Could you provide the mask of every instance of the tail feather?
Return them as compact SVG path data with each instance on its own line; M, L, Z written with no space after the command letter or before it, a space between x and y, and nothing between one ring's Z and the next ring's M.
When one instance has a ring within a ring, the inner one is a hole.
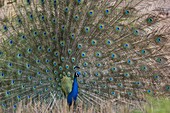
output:
M22 0L24 1L14 3L10 6L14 9L13 17L9 17L4 14L4 19L0 21L0 32L2 40L0 47L0 95L2 106L7 108L11 106L15 109L17 105L17 103L23 100L27 101L32 100L35 102L40 100L41 102L52 103L50 92L56 93L56 98L61 99L70 92L72 81L75 70L75 66L79 66L82 74L78 79L79 85L79 101L85 102L95 106L101 106L108 101L111 101L117 103L126 101L133 104L133 102L145 100L144 95L147 94L154 96L164 95L169 96L169 57L170 53L169 48L169 30L168 25L164 25L169 19L169 17L162 17L154 10L146 12L143 12L142 4L146 5L144 0L117 0L113 1L107 0L49 0L51 1L43 0L38 1ZM72 78L68 80L64 78Z

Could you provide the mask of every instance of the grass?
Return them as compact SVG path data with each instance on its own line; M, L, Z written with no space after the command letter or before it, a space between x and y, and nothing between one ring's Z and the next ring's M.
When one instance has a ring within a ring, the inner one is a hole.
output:
M33 106L30 102L28 105L24 106L23 106L22 102L19 103L18 108L14 111L9 110L6 112L13 113L11 112L16 113L115 113L111 107L108 107L111 105L105 105L105 107L101 107L98 109L97 109L92 106L87 108L83 107L83 104L81 103L78 104L75 110L72 105L69 110L69 106L67 104L66 100L58 100L60 101L56 101L52 110L47 104L41 104L40 102L34 105ZM3 111L4 110L0 109L0 113L3 113Z
M108 102L107 104L103 105L99 108L96 108L92 106L88 107L83 107L86 106L86 105L82 103L78 103L76 108L75 110L72 105L70 108L70 111L66 101L67 100L61 100L57 101L54 103L54 107L52 109L46 104L40 104L40 102L36 104L32 105L31 103L27 104L29 105L23 106L22 102L20 102L16 110L14 111L10 111L10 110L6 113L170 113L170 99L166 98L161 98L157 99L150 97L148 97L148 103L140 106L142 109L143 107L143 111L140 110L136 108L137 109L132 109L132 107L130 105L126 104L117 106L118 110L117 108L116 110L114 105ZM3 111L4 110L0 109L0 113L3 113Z
M145 112L144 113L166 113L170 113L170 99L168 98L162 97L158 99L151 97L147 97L148 103L143 106ZM134 113L142 113L144 112L142 112L138 110L134 110L134 111L131 112Z
M170 113L170 99L166 98L162 98L164 97L157 99L155 99L151 97L149 99L148 97L150 104L150 106L145 106L145 110L146 109L148 113Z

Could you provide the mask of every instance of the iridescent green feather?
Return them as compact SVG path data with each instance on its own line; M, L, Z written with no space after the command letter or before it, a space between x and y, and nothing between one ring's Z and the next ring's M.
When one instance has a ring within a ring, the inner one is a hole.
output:
M117 104L126 101L131 103L140 102L146 99L142 96L148 94L152 96L157 96L162 95L169 96L169 58L170 52L168 51L169 47L169 31L160 25L170 18L162 18L153 12L141 13L142 9L137 8L139 7L143 0L112 0L114 1L106 0L40 0L36 1L24 0L21 2L17 2L11 6L14 10L12 18L5 16L4 20L0 20L0 34L2 37L2 41L0 47L0 103L4 109L12 108L16 110L19 102L24 100L25 104L31 101L34 103L38 101L47 103L51 105L54 94L56 99L63 99L72 91L72 81L76 70L74 69L75 65L80 67L81 76L77 78L79 86L79 93L78 100L85 102L87 105L102 106L107 100Z

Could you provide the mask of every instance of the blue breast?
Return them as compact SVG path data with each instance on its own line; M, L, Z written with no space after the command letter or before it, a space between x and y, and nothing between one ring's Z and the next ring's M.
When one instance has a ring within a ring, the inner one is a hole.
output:
M72 91L68 94L67 101L68 105L70 106L72 103L72 101L76 101L78 94L78 88L77 77L74 77L74 79L72 87Z

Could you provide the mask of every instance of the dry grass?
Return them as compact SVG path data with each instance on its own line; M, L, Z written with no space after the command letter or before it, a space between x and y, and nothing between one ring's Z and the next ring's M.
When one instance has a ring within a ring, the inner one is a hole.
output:
M20 102L17 106L17 109L15 110L9 109L11 110L6 110L6 112L3 112L2 108L1 110L0 108L0 113L141 113L143 112L133 112L136 108L137 107L133 107L129 104L120 104L116 105L116 103L107 102L107 104L104 104L99 107L89 106L88 105L81 102L77 102L76 107L72 106L71 106L69 110L69 106L67 104L66 100L58 100L53 104L51 105L54 107L50 108L52 107L48 104L43 103L42 105L39 101L38 103L33 105L32 102L31 102L26 105L22 104L24 103L24 101ZM140 111L139 109L138 111Z
M54 102L53 108L47 104L42 104L39 102L36 104L31 104L31 101L29 104L25 105L21 102L16 106L18 106L16 110L15 111L11 110L6 111L8 112L3 112L3 111L0 107L0 113L170 113L170 99L161 97L162 98L156 99L152 97L147 97L149 102L146 104L141 105L140 107L144 109L142 111L136 108L132 108L129 104L125 104L113 105L113 103L108 102L108 103L101 106L97 108L96 108L93 106L87 107L87 105L80 102L77 105L75 109L73 105L72 107L71 105L70 110L67 104L66 100L58 100Z
M23 105L22 102L19 103L17 109L15 111L9 110L8 109L7 113L13 113L11 112L16 113L117 113L112 109L111 104L104 105L99 108L96 108L92 106L87 108L88 107L84 107L83 103L79 103L75 109L74 106L69 107L67 104L66 100L58 100L60 101L56 101L53 107L54 108L50 108L50 106L46 104L41 104L39 101L38 103L33 105L34 104L29 103L28 105ZM4 110L0 109L0 113L3 113L3 111Z

